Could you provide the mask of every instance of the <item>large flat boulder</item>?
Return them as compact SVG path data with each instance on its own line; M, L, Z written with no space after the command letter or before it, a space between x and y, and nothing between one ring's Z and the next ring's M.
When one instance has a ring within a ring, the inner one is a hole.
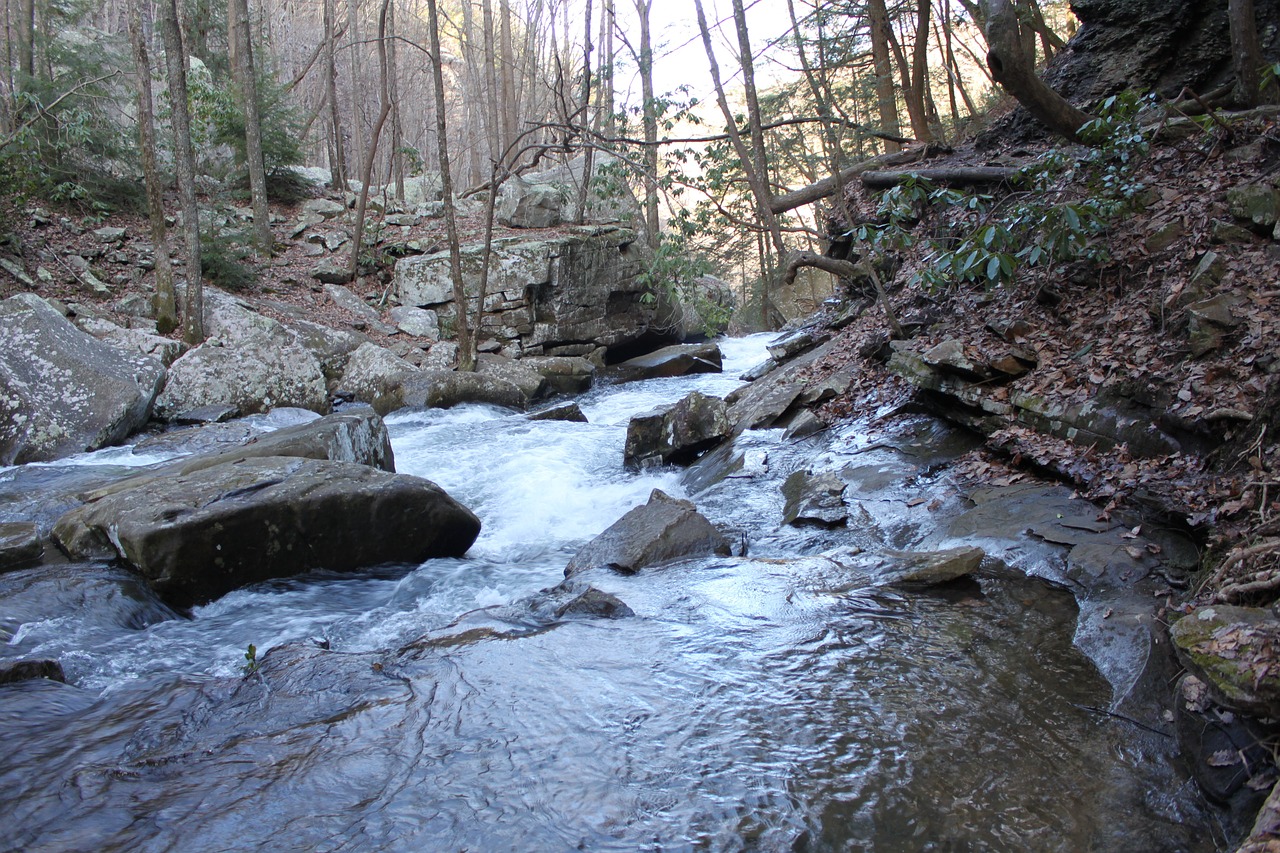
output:
M207 468L187 474L151 480L144 488L123 490L103 496L63 516L54 526L53 539L76 560L120 559L132 567L171 605L187 608L252 583L318 569L343 572L387 562L418 563L430 558L462 556L481 530L478 518L432 482L356 464L287 457L267 457Z
M643 568L686 558L731 554L730 542L690 501L672 498L656 488L646 504L634 508L577 552L565 569L566 577L591 568L606 567L628 574L637 572Z
M51 460L119 442L146 424L166 372L159 361L106 344L81 331L44 300L32 294L20 294L0 302L0 466Z

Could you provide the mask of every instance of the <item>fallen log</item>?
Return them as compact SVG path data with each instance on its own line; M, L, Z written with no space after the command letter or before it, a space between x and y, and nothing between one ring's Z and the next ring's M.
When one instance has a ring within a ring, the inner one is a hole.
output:
M985 167L960 166L906 171L866 171L860 177L862 184L869 189L886 189L903 183L913 176L926 179L939 184L968 186L983 184L994 184L1010 182L1021 174L1022 169L1009 167Z
M780 214L833 195L842 187L848 184L864 173L887 167L894 167L911 164L924 158L930 147L921 145L907 150L880 155L861 162L843 170L837 175L826 178L793 192L774 197L768 206L773 214Z

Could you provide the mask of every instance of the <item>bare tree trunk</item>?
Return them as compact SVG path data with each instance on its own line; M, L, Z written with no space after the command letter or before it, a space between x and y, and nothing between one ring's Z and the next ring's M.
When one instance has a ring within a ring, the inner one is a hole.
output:
M227 15L228 38L231 49L231 63L245 123L246 155L254 220L255 241L260 251L268 255L272 252L273 238L270 226L266 187L266 181L256 76L247 0L228 0Z
M909 84L906 88L905 98L915 138L922 142L931 142L933 137L927 104L929 99L928 58L929 23L932 5L931 0L917 0L916 30L911 65Z
M502 122L497 150L500 154L514 141L518 133L517 114L520 110L518 104L523 104L522 93L517 91L516 74L516 60L512 35L512 13L509 0L500 0L499 10L500 16L499 72L501 96L499 100L500 115Z
M598 76L596 130L611 138L616 132L616 121L614 113L614 76L613 69L614 57L613 34L615 22L615 9L614 0L603 0L600 28L601 48Z
M163 201L163 178L157 165L156 153L157 149L150 60L142 18L143 11L139 4L129 2L127 6L129 32L138 79L138 96L140 149L147 192L149 221L154 246L155 290L152 302L158 334L167 335L177 327L177 307Z
M580 102L582 134L584 139L588 137L592 126L590 105L591 99L592 64L591 59L592 49L592 0L586 0L584 23L584 38L583 51L584 55L583 76ZM581 184L578 188L578 208L576 224L581 225L585 223L590 195L590 187L594 164L594 146L587 145L583 153L583 171Z
M20 72L28 78L34 78L36 69L35 52L36 13L35 0L22 0L19 10L18 35L18 62Z
M454 202L447 133L446 97L444 88L437 4L436 0L427 0L431 71L435 87L437 144L442 183L447 240L449 245L451 274L455 307L455 334L459 351L459 369L469 371L475 368L475 347L469 327L468 302L461 266L461 253Z
M1264 88L1262 73L1264 62L1258 41L1254 0L1229 0L1228 8L1233 64L1237 82L1232 98L1241 105L1251 107L1266 103L1275 103L1280 95L1276 81L1270 78Z
M160 22L166 57L166 65L172 113L171 121L175 139L175 164L183 220L186 254L185 263L187 282L183 313L183 340L194 347L205 341L199 212L196 198L194 160L191 137L186 76L186 56L179 31L176 0L160 0Z
M324 0L325 56L325 83L330 115L330 128L332 155L331 168L331 187L343 193L346 189L346 172L345 153L342 135L341 115L337 95L337 75L335 51L336 29L336 0Z
M894 87L889 45L889 21L885 0L870 0L867 4L870 30L876 93L882 128L888 135L899 136L901 131ZM898 151L901 147L898 143L886 140L885 145L888 152Z
M395 16L395 3L389 7L388 18L388 94L391 107L391 134L389 179L395 181L395 197L403 203L405 196L404 146L398 83L397 45L398 39Z
M374 163L378 151L380 136L391 108L388 87L388 65L386 35L386 26L388 11L391 0L383 0L378 21L378 46L380 66L379 113L375 121L362 169L361 188L358 196L349 267L351 279L355 280L359 273L360 253L363 247L364 227Z
M644 184L645 188L644 209L648 244L654 251L658 247L660 235L658 186L659 159L657 145L657 111L653 82L653 58L650 27L650 16L653 0L635 0L635 6L640 22L640 45L638 61L642 90L642 118L645 143L644 158L645 167Z
M994 79L1019 101L1029 112L1050 129L1073 141L1078 141L1078 130L1092 118L1071 104L1041 80L1036 74L1032 60L1026 53L1023 36L1024 32L1013 0L984 0L983 5L987 21L986 32L989 48L987 63Z
M755 202L759 222L770 235L775 258L780 261L786 253L777 216L771 210L772 194L768 184L767 164L757 161L741 137L734 115L726 98L701 0L695 0L695 11L719 106L726 122L730 140L741 163ZM769 290L770 280L774 274L774 263L762 236L758 242L761 248L761 324L768 329L771 325ZM739 38L740 61L743 66L744 80L752 79L747 66L751 65L751 54L741 0L734 0L734 16ZM758 108L753 112L749 110L748 118L754 142L760 131L760 119ZM748 100L752 100L754 85L749 86ZM762 136L757 152L763 157Z

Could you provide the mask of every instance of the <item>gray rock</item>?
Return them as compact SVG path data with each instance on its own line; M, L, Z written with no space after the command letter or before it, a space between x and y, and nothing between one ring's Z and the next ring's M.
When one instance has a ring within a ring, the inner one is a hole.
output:
M116 491L69 513L54 525L53 538L74 559L120 559L136 570L163 599L180 608L207 601L248 584L316 569L346 572L386 562L418 563L433 557L462 556L481 530L478 518L429 480L384 472L364 465L294 458L268 457L215 466L184 475L153 479L144 488Z
M730 542L689 501L674 499L655 488L646 504L634 508L577 552L566 568L565 575L570 576L587 569L605 566L624 573L634 573L644 568L686 558L730 554Z
M99 341L74 326L45 301L32 294L20 294L0 303L0 414L0 466L48 460L117 443L146 424L166 371L157 360L138 354L131 354Z
M911 552L889 551L884 552L888 560L882 564L878 573L879 580L896 586L920 588L939 585L965 577L976 571L986 553L980 548L969 546L931 552Z
M354 279L349 265L340 259L326 258L316 265L311 272L312 277L321 282L328 285L344 285L349 283Z
M120 566L63 564L33 567L0 575L0 637L10 653L32 655L40 653L22 639L14 639L23 624L45 622L72 617L80 628L96 628L141 630L179 616L159 599L138 576Z
M432 344L425 358L418 364L422 369L427 370L446 371L454 369L458 362L458 347L456 343L451 341L437 341Z
M135 329L127 329L103 319L91 317L83 317L75 321L80 328L100 340L127 351L136 352L154 358L167 368L188 349L183 342Z
M1280 647L1280 621L1269 609L1215 605L1199 608L1175 622L1169 632L1179 659L1189 671L1207 685L1215 700L1224 705L1251 715L1274 718L1280 715L1280 673L1274 666L1275 649Z
M0 522L0 573L40 560L44 550L37 526L30 522Z
M465 403L485 403L520 410L527 408L529 401L519 386L498 377L474 372L446 371L424 371L410 377L403 384L405 405L433 408L446 408Z
M298 407L325 414L330 409L324 377L315 358L291 338L280 339L263 333L242 341L234 346L221 346L214 340L193 349L172 364L167 382L155 405L156 415L166 419L206 405L231 405L244 414L263 412L278 407Z
M1277 224L1280 219L1280 191L1266 184L1255 182L1250 182L1231 188L1227 193L1227 204L1231 215L1263 233L1269 233Z
M297 343L309 352L318 362L322 373L327 381L332 382L342 375L352 353L368 340L365 336L357 332L335 329L298 317L291 316L286 319L285 327Z
M304 203L302 208L305 213L311 213L320 216L326 220L332 219L343 215L346 210L345 205L327 198L310 199Z
M406 402L404 384L411 377L419 375L421 371L389 350L371 343L364 343L350 355L338 386L342 391L352 395L353 399L370 404L379 414L384 415L411 404Z
M694 391L679 401L632 417L628 426L624 454L624 464L634 467L647 467L664 464L687 464L728 437L730 430L726 407L723 400Z
M795 526L816 525L831 527L846 524L850 511L844 500L846 482L833 472L817 474L807 471L797 471L789 475L782 488L785 499L783 523Z
M410 306L399 306L390 310L389 314L392 321L402 333L412 336L438 340L440 336L439 320L436 312Z
M394 334L397 328L383 322L379 312L350 290L340 284L328 283L325 287L325 292L334 303L366 324L370 327L383 334Z
M563 212L568 193L564 187L545 183L532 183L514 175L503 184L497 211L498 222L513 228L544 228L557 225L564 221Z
M598 618L623 618L635 615L633 610L616 596L589 586L586 590L556 609L555 616L560 619L577 616L586 616Z
M722 371L722 356L718 346L712 343L669 346L618 364L613 370L619 381L629 381L707 373L718 373Z
M383 420L370 408L352 406L352 409L254 437L239 447L182 460L162 470L188 473L216 465L237 463L245 459L265 457L293 457L359 464L394 473L395 469L392 446Z
M568 402L535 412L530 413L526 416L529 420L542 421L559 421L584 423L588 422L586 417L576 402Z
M824 330L801 329L785 336L770 344L767 349L771 357L778 363L783 363L816 347L831 339L831 333Z
M126 237L126 230L121 227L104 227L97 229L93 232L100 242L110 244L119 243Z
M522 356L584 356L599 347L614 348L645 340L671 340L666 321L670 306L662 300L650 305L645 301L646 287L640 276L643 260L634 231L599 227L537 240L506 239L494 242L487 289L484 336L501 342L506 352L518 348ZM403 258L395 266L394 295L399 304L420 307L440 306L443 337L453 335L447 317L456 316L449 252L440 252ZM483 262L482 245L462 246L462 284L469 295L478 292ZM474 313L475 297L467 300Z
M477 370L481 375L489 376L509 382L518 387L528 402L547 395L551 387L542 373L518 360L514 360L495 354L481 354L478 359Z
M535 356L522 358L520 362L536 371L546 378L552 392L568 395L583 393L591 388L596 374L596 367L588 359L578 356Z

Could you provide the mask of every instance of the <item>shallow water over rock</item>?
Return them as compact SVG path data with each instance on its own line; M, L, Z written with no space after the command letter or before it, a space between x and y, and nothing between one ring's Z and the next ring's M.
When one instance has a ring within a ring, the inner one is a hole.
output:
M1157 707L1132 688L1151 667L1147 649L1098 665L1072 642L1077 636L1123 641L1079 619L1065 549L1010 525L958 531L971 508L937 467L968 444L933 421L911 418L872 438L848 428L787 444L779 431L749 432L688 470L626 471L622 461L627 417L695 390L723 396L764 348L760 338L726 343L726 373L605 387L578 401L590 423L534 421L490 406L408 412L389 417L398 470L432 479L479 515L485 526L467 557L340 576L319 573L233 592L179 620L119 596L106 612L87 599L70 619L34 605L29 581L4 654L59 658L71 684L31 681L0 687L0 731L8 750L0 771L0 849L25 850L1063 850L1212 850L1221 837L1191 784L1177 770ZM694 501L748 556L714 557L645 568L633 576L589 568L569 583L615 595L635 613L612 619L543 606L575 551L656 489ZM1001 559L986 559L975 577L924 593L884 587L871 558L886 549L924 550L972 543ZM782 483L795 471L837 472L847 483L848 522L835 528L784 526ZM95 586L129 581L95 568ZM15 601L0 582L0 617ZM1077 589L1087 609L1108 599ZM68 585L56 572L48 596ZM245 648L259 650L247 675Z

